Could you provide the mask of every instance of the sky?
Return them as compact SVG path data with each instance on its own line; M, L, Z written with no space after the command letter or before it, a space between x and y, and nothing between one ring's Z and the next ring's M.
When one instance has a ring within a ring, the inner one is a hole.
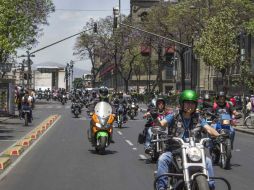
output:
M77 33L81 32L87 21L91 18L95 19L102 18L113 14L113 7L118 6L119 0L53 0L56 10L54 13L51 13L48 19L49 25L47 26L43 26L43 35L38 39L39 43L29 51L34 51L55 42ZM89 60L84 60L80 61L78 57L73 55L73 50L76 39L76 37L72 38L36 53L32 60L34 64L38 64L46 62L54 62L66 65L71 59L75 62L74 66L86 70L91 70L91 64ZM121 0L121 8L122 14L128 15L130 11L130 0ZM17 54L24 54L25 50L19 50ZM99 10L101 11L94 11Z

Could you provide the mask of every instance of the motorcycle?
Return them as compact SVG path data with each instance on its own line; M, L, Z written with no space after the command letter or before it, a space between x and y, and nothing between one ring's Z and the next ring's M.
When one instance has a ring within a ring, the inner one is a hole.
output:
M164 152L165 148L165 143L162 141L158 141L161 139L165 138L167 135L165 128L163 128L159 126L153 126L151 130L152 130L151 146L151 150L149 154L151 158L152 161L156 162L161 154Z
M80 103L76 103L76 102L72 104L71 108L72 112L77 119L81 113L81 108Z
M216 164L220 163L220 167L224 169L229 169L230 167L230 161L232 156L231 149L232 145L230 136L231 136L230 130L230 126L232 119L230 115L228 114L221 114L218 119L217 123L216 124L216 130L220 133L221 137L220 139L216 139L212 141L212 149L211 147L210 152L212 159L213 163Z
M48 90L45 94L45 98L48 102L49 101L51 96L49 91Z
M117 117L116 118L117 126L118 128L122 128L123 122L123 120L124 108L122 104L119 104L119 105L116 111Z
M128 108L128 115L132 121L133 120L135 119L133 118L137 116L137 109L138 109L135 103L133 101L130 106Z
M55 92L54 91L52 99L55 101L58 99L58 94L59 93Z
M63 106L67 101L67 97L64 93L61 98L61 102Z
M112 137L113 127L113 123L115 118L113 114L112 113L112 108L110 104L102 101L102 102L97 103L95 107L94 112L91 118L91 127L92 131L90 131L92 133L91 136L92 137L90 140L92 144L95 148L96 152L102 154L105 152L105 148L109 146L110 145L110 141ZM88 133L88 138L90 137L89 133L89 130Z
M197 127L189 132L189 141L187 142L183 141L183 139L178 137L170 137L165 139L153 140L151 142L156 142L169 141L173 143L177 143L180 148L180 152L179 149L172 151L173 158L172 163L171 173L164 174L156 178L154 182L154 189L157 189L157 182L160 177L169 177L168 184L169 189L173 189L180 190L184 189L187 190L210 190L208 183L209 178L207 169L205 151L204 146L206 142L210 140L209 138L203 138L199 140L196 138L197 134L201 129L200 127Z
M31 123L31 115L29 114L31 114L29 109L25 108L22 108L21 113L21 118L24 119L24 123L25 121L24 125L27 126L28 126L28 123Z

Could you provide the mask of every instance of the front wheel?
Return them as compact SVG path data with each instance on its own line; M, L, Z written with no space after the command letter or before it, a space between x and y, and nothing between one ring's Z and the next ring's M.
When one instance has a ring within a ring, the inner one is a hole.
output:
M99 139L99 146L96 147L96 151L100 153L98 154L104 154L107 142L107 137L103 136L102 135Z
M25 113L24 118L25 122L25 126L28 126L28 113Z
M210 190L207 179L204 175L199 175L197 176L196 176L193 182L191 190Z
M231 154L231 143L230 139L226 139L224 145L223 144L224 148L223 146L224 150L224 154L221 155L221 167L224 169L229 169L230 167L230 160L232 155Z

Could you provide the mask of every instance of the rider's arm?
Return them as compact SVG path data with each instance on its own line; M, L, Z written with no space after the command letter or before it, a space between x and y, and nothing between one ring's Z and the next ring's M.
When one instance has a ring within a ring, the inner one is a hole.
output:
M172 124L174 119L174 115L172 114L168 114L164 119L160 121L158 119L157 122L160 126L167 127Z
M214 128L207 124L207 122L203 119L200 120L201 124L201 125L207 132L209 134L213 137L218 137L219 135L219 134Z

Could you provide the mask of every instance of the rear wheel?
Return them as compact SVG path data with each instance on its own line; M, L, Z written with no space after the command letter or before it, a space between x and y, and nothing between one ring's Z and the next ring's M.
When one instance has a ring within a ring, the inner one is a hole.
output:
M194 181L193 182L191 190L210 190L207 179L206 177L202 175L197 175L199 176L196 176Z

